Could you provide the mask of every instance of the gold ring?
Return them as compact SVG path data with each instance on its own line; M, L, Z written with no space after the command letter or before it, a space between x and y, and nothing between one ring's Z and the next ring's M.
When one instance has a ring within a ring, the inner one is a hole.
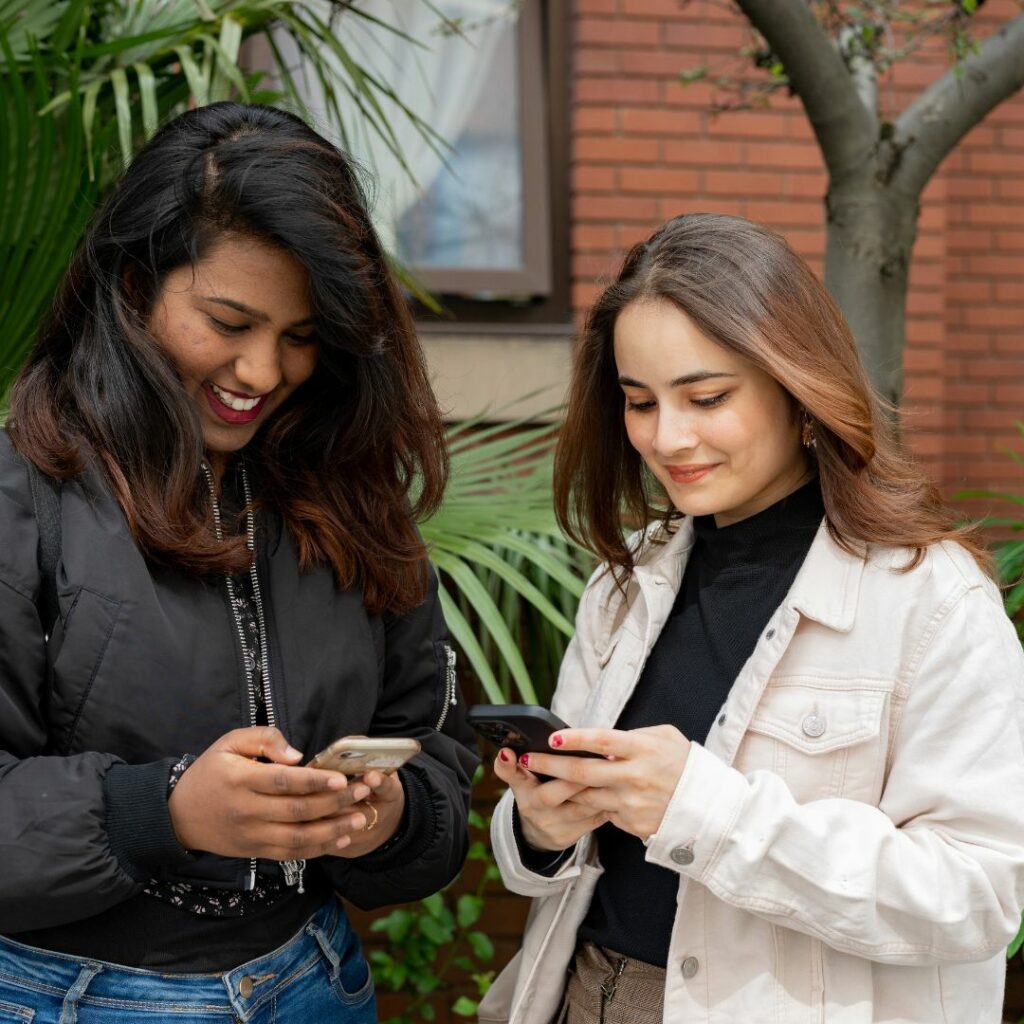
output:
M379 814L377 807L368 801L366 803L367 808L373 813L372 821L368 822L363 829L365 831L370 831L378 824Z

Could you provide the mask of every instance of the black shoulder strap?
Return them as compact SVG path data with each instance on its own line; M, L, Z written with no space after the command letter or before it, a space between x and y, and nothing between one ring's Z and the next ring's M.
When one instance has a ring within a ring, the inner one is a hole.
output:
M31 490L39 534L39 564L42 578L39 603L40 616L47 638L51 634L59 615L56 580L56 572L62 549L62 534L60 496L60 482L39 470L29 459L28 464Z

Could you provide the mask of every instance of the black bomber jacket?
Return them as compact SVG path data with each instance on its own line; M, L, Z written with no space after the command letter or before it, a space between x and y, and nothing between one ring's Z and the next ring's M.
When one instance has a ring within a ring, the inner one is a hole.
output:
M26 464L0 432L0 935L50 927L86 919L133 897L153 876L244 889L250 862L208 854L190 855L176 841L167 806L168 769L184 753L200 753L227 731L250 724L241 651L224 583L206 583L146 561L131 537L119 506L93 472L61 488L62 554L56 577L60 618L47 645L40 621L39 539ZM257 525L257 567L268 634L270 681L278 724L288 741L308 757L342 735L403 736L418 738L423 750L401 772L408 799L405 824L398 842L357 859L320 858L320 864L337 893L364 908L413 900L438 890L456 875L466 854L470 781L478 756L456 692L435 578L426 602L409 614L370 616L356 591L338 591L328 567L300 573L293 539L274 517L263 512Z

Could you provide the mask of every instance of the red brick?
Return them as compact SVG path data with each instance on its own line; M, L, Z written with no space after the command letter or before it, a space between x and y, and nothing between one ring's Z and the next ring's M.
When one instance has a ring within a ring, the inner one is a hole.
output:
M707 119L706 115L695 111L677 110L669 110L659 107L622 107L619 113L620 124L623 131L633 134L653 134L659 136L693 135L703 131Z
M599 225L576 223L572 229L572 246L575 251L590 251L597 250L602 251L611 250L621 243L619 234L614 227Z
M718 137L735 137L745 141L748 137L786 139L788 115L772 110L725 113L712 118L708 125L708 130L711 135Z
M591 136L581 136L576 139L575 157L578 162L600 162L617 164L632 163L655 163L659 157L659 143L654 139L639 139L623 137Z
M582 74L612 74L630 70L623 65L622 55L619 51L602 48L585 47L578 49L575 58L575 69Z
M654 80L642 80L617 78L581 77L576 80L575 89L577 102L590 103L653 103L659 98L659 83Z
M707 176L706 191L711 195L776 196L781 193L782 175L776 172L767 172L720 170Z
M821 202L812 202L776 201L759 199L748 202L748 215L751 219L778 227L786 227L794 225L824 227L825 210Z
M673 164L707 166L740 165L742 160L743 146L741 142L712 139L693 139L684 141L678 140L667 141L663 144L662 155L666 163Z
M611 192L615 190L617 172L612 167L596 166L584 164L575 166L572 171L572 186L575 192Z
M573 125L575 133L592 133L611 132L616 129L618 120L616 110L610 107L598 106L577 106L573 115Z
M607 18L585 15L576 21L576 43L589 43L611 45L617 47L633 45L645 45L654 46L660 43L660 26L655 23L620 18Z
M665 41L668 46L686 48L693 48L699 52L708 50L721 49L731 52L737 51L749 41L749 32L744 19L736 18L732 24L711 25L707 24L696 26L684 24L670 24L665 27Z
M995 298L997 302L1024 306L1024 281L994 282ZM1024 310L1021 311L1022 325L1024 327Z
M582 221L616 222L621 221L638 221L655 224L658 217L658 205L655 199L644 196L590 196L584 195L575 197L572 204L575 219Z
M624 169L619 173L620 186L626 192L648 192L660 194L671 193L686 193L695 191L699 184L700 173L691 170L673 169L638 169Z
M619 0L575 0L574 6L575 10L578 14L594 14L605 15L618 13L619 5Z
M684 7L680 0L621 0L622 10L624 14L635 17L652 17L660 20L671 19L682 19L685 15Z
M746 144L746 161L751 167L808 168L823 170L824 164L820 151L816 144L809 142L804 144L782 143L772 143L756 141L751 141Z
M623 73L647 77L671 78L677 80L685 65L679 55L674 53L639 49L640 50L620 50Z

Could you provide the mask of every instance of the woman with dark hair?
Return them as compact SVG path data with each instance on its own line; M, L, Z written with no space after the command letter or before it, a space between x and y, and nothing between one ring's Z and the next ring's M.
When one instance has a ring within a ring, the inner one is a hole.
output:
M417 899L442 888L457 872L465 855L470 777L477 758L456 700L454 661L416 518L437 508L448 473L442 424L411 321L371 223L353 165L300 120L271 108L224 103L196 109L168 124L140 152L93 221L11 396L9 421L0 445L0 1019L47 1021L376 1021L372 980L339 896L366 908ZM421 751L395 774L369 769L359 778L306 765L312 756L342 736L414 738Z
M576 357L566 422L556 460L556 504L564 528L604 560L584 594L552 709L571 726L549 738L560 754L500 752L494 768L510 788L493 819L494 848L507 886L536 898L520 957L492 987L479 1019L520 1024L686 1024L700 1022L995 1024L1000 1021L1006 946L1020 924L1024 879L1024 660L975 529L959 528L936 490L902 453L871 393L848 327L820 283L779 236L737 217L693 215L676 218L633 251L592 311ZM623 521L646 526L627 540ZM573 758L572 751L595 751L606 759Z

